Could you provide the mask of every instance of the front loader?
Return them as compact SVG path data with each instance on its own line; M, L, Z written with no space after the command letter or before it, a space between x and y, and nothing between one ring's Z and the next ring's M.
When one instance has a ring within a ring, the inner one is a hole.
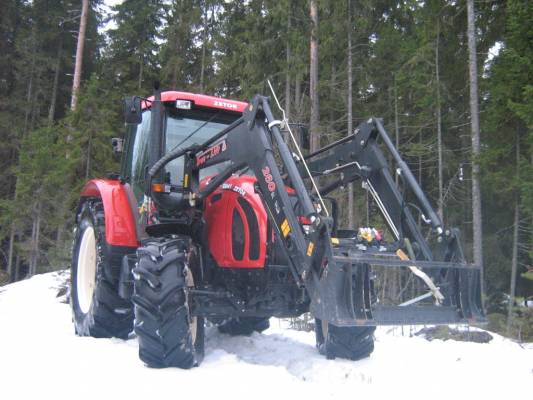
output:
M140 359L149 366L190 368L202 362L205 321L215 324L221 332L233 335L265 330L270 317L297 317L309 311L315 319L317 348L329 358L340 357L355 360L368 356L373 351L373 333L376 325L469 323L484 321L480 287L480 267L465 262L458 230L445 227L388 136L380 119L370 119L344 138L304 157L286 120L276 120L267 97L257 95L248 103L180 92L156 92L148 99L134 97L125 102L127 129L120 175L108 179L90 181L82 191L73 251L71 294L76 332L81 335L126 337L133 327L138 338ZM381 232L369 228L356 231L341 228L341 211L334 194L356 180L360 181L378 207L391 240L385 241ZM418 292L399 304L380 300L377 292L383 289L383 278L392 270L406 271L417 280ZM412 211L428 224L432 239L428 240ZM392 173L386 157L392 158L397 167ZM291 136L295 154L283 139Z

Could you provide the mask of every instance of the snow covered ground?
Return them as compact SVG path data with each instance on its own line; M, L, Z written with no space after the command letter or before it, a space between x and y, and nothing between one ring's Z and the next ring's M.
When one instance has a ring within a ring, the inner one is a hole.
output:
M368 398L413 399L498 399L514 397L526 399L533 398L533 345L520 345L495 335L490 344L481 344L434 340L430 342L419 337L408 337L409 328L405 328L403 337L401 328L379 328L376 337L376 349L370 358L362 361L327 360L314 349L314 334L284 329L282 321L271 319L271 328L262 334L255 334L250 337L228 337L211 328L207 331L206 355L201 367L190 370L169 369L157 370L147 368L138 360L136 339L129 340L81 338L74 335L69 306L56 297L58 285L65 279L54 273L37 276L31 279L0 288L0 395L3 400L18 399L179 399L186 395L191 399L259 399L280 400L285 398L318 399L361 399L363 395Z

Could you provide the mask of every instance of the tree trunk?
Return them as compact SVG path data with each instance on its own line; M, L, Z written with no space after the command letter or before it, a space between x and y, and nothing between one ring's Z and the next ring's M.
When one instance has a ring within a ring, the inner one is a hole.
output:
M29 275L30 277L36 274L38 265L39 258L40 236L41 214L42 208L41 203L39 200L35 208L35 215L33 223L32 232L31 255L30 260L30 264Z
M295 77L294 90L294 95L295 103L294 101L295 109L295 118L297 122L301 122L302 118L301 105L301 99L302 95L301 86L301 74L297 73Z
M200 90L203 94L204 90L204 80L205 68L206 50L207 34L208 30L208 26L207 7L204 10L203 17L204 27L202 35L202 53L201 60L200 83Z
M394 113L395 135L395 145L398 152L399 150L399 124L398 105L397 86L396 81L396 77L394 74ZM395 174L395 182L398 187L399 184L399 177L398 172L397 174L395 170L394 176Z
M331 73L329 87L330 95L328 96L332 99L335 98L337 81L336 82L337 74L337 66L336 61L334 58L331 63ZM329 121L334 121L335 119L334 111L335 111L333 107L330 107L329 110L329 116L328 114ZM327 129L327 133L331 134L335 131L332 125L328 125Z
M39 201L38 206L37 222L36 231L35 244L34 263L34 271L33 269L34 276L37 272L38 265L40 258L40 230L42 218L42 205L41 201Z
M12 222L10 229L9 247L8 250L8 260L7 271L9 275L9 281L10 283L15 282L15 273L13 261L14 248L15 236L15 226Z
M25 114L24 121L24 126L22 134L22 140L28 131L29 127L29 120L31 113L32 109L31 105L33 96L33 87L35 67L36 58L35 37L35 27L32 31L32 53L30 67L28 85L26 96Z
M310 144L311 152L316 151L320 147L319 128L319 107L318 84L318 15L317 0L310 0L311 35L310 42L310 95L311 105L310 128Z
M513 307L516 291L516 283L518 264L519 229L520 215L520 199L519 190L517 187L516 192L515 208L514 217L513 241L512 254L511 273L510 288L510 292L508 308L507 323L507 335L510 336L513 316ZM518 131L516 134L516 176L517 182L519 182L520 176L520 137Z
M83 55L85 40L89 6L89 0L82 0L82 11L80 21L79 31L77 41L76 56L74 73L72 90L71 99L71 110L75 112L77 105L79 92L81 80L82 66L83 60Z
M352 31L351 8L351 0L348 0L348 15L347 19L348 23L347 25L348 29L347 68L347 77L348 81L347 96L347 106L348 110L347 119L347 131L348 135L351 135L353 131L353 92L352 59ZM354 198L353 183L348 184L348 229L354 229Z
M48 125L49 127L53 124L56 107L59 82L59 78L61 69L61 61L63 49L62 46L63 36L61 32L59 39L57 56L55 68L53 86L52 88L51 99L48 116Z
M286 118L290 121L290 117L291 109L290 111L291 99L291 81L290 76L291 54L290 40L291 26L291 15L290 2L289 7L287 15L287 28L286 51L286 64L285 87L285 103L284 108ZM288 130L285 133L285 141L289 143Z
M291 112L293 121L300 123L303 121L302 110L302 76L300 72L296 72L294 79L294 100L293 107ZM299 145L303 145L303 138L300 130L296 136L296 140Z
M20 261L21 259L19 254L17 253L16 259L15 262L15 275L14 282L16 282L20 280ZM20 235L21 234L17 235L20 239Z
M86 162L85 179L88 180L90 175L91 161L92 140L92 132L90 132L89 135L87 149L86 158Z
M182 49L180 46L180 34L178 25L179 23L179 16L174 19L172 33L171 38L174 42L174 49L175 55L172 62L173 62L172 68L171 87L173 90L177 90L178 82L178 77L180 73L181 60L180 58L182 54Z
M518 260L518 252L519 230L519 219L520 215L519 208L519 201L517 200L515 205L513 237L511 270L510 291L507 318L507 335L510 336L513 316L513 307L515 298L516 290L516 283Z
M436 103L437 107L436 111L437 115L437 136L438 158L438 214L442 222L443 220L443 172L442 139L442 126L441 111L440 88L439 54L439 46L440 28L438 20L437 23L437 35L436 39L435 62L436 84Z
M34 205L33 209L33 213L32 228L30 244L29 261L28 272L27 277L31 277L33 274L34 249L35 248L36 224L35 212L36 206Z
M139 65L138 87L139 91L142 87L143 76L144 64L144 57L145 56L141 55ZM174 76L173 81L173 87L175 90L176 86L176 79Z
M478 94L477 69L476 41L475 34L475 25L474 0L467 0L468 30L469 66L470 96L471 129L472 141L472 190L473 234L473 248L474 264L481 266L481 279L482 291L484 287L483 257L482 240L482 227L481 196L479 170L478 157L480 153L480 136L479 117Z
M37 68L35 79L35 93L30 103L31 107L31 115L30 122L28 126L28 133L34 130L37 124L37 121L41 114L40 110L41 104L39 101L34 101L34 99L38 98L41 91L41 76L43 71L42 68Z
M418 183L421 188L422 186L422 157L421 153L418 157ZM420 130L419 133L419 147L421 150L423 143L422 134L422 130ZM418 224L420 230L422 224L421 217L421 213L418 213Z

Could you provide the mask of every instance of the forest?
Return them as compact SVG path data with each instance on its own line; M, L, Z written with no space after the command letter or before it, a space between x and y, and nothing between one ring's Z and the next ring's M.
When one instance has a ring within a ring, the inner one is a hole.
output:
M491 328L517 338L533 337L532 295L533 291L533 2L524 0L118 0L0 0L0 284L18 281L39 273L68 268L75 212L81 187L89 178L104 177L118 170L119 160L113 153L110 139L123 136L122 98L134 95L149 96L156 80L165 88L249 101L256 94L272 95L266 82L270 80L291 122L309 126L310 149L325 145L351 133L360 122L379 116L445 224L460 228L468 260L483 265L485 301ZM359 185L347 188L339 200L353 206L344 218L347 226L381 225L367 216L372 205Z

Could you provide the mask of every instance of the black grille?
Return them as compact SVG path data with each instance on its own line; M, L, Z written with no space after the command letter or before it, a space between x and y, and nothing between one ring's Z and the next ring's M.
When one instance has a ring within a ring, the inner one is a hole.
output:
M250 205L247 201L240 197L239 196L238 201L239 205L241 206L246 216L249 228L250 245L249 246L249 260L257 260L259 257L259 233L258 222L255 213Z
M233 257L237 260L242 260L244 253L244 225L242 220L239 214L236 209L234 209L232 219L232 249Z

